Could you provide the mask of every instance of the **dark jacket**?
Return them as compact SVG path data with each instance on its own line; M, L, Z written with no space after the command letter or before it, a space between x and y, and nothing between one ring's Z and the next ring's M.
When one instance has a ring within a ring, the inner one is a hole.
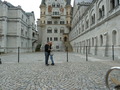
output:
M47 43L45 46L45 52L51 53L50 52L50 47Z

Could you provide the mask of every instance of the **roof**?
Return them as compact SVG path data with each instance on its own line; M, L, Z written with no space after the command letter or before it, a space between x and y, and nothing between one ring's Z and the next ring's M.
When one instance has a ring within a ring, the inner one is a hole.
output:
M10 3L6 1L2 2L7 5L9 7L16 7L14 6Z
M42 0L41 3L41 4L45 5L45 0Z

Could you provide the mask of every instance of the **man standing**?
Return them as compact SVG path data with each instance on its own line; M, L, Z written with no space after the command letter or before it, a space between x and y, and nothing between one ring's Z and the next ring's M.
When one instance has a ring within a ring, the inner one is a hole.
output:
M49 57L50 53L50 43L48 41L47 45L46 43L44 49L45 47L45 65L48 66L49 65L48 62Z

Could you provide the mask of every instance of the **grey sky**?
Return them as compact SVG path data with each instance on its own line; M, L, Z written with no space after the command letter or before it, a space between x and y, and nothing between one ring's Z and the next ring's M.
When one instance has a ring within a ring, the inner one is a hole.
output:
M39 17L40 19L40 11L39 7L41 2L41 0L5 0L6 1L7 1L14 5L15 6L16 6L20 5L24 11L29 12L34 11L35 15L35 17L36 21ZM73 2L75 0L71 0L73 4ZM3 1L5 1L3 0L1 0Z

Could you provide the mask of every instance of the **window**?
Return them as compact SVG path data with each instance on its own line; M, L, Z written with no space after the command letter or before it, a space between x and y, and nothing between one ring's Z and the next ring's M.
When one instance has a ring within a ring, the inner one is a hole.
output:
M56 49L59 49L59 46L57 44Z
M57 33L57 30L54 30L54 33Z
M92 38L92 46L94 46L94 38Z
M24 18L23 14L22 16L22 20Z
M33 32L32 36L35 37L35 33Z
M60 37L60 41L62 41L62 37Z
M28 36L27 31L25 32L26 34L26 38Z
M60 21L60 24L65 24L64 21Z
M47 21L47 24L52 24L52 21Z
M53 15L59 15L59 12L53 12Z
M95 14L93 14L91 18L91 24L95 24Z
M112 32L112 41L113 45L116 45L117 33L115 30Z
M99 9L99 20L102 16L102 11L103 10Z
M60 33L64 33L64 30L60 30Z
M21 35L24 36L24 32L22 28L21 31Z
M81 32L81 28L79 28L79 35Z
M52 41L52 37L50 37L50 41Z
M84 25L82 25L82 31L84 31Z
M52 7L55 7L55 3L54 4L53 2Z
M52 30L49 30L48 28L47 33L52 33Z
M86 30L89 26L89 21L87 19L86 24Z
M64 29L63 26L60 30L60 33L64 33Z
M2 29L0 27L0 33L2 33Z
M49 42L49 37L47 37L47 42Z
M58 41L58 38L56 37L54 37L54 41Z
M120 0L117 0L118 6L120 4Z
M57 27L55 30L54 28L54 33L58 33Z
M115 1L114 0L110 0L110 4L112 10L113 9L115 8Z
M105 9L104 11L104 6L103 4L102 8L99 9L99 18L100 20L103 16L104 18Z
M58 24L58 22L56 21L54 21L54 24Z
M52 33L52 28L49 27L47 30L47 33Z
M58 2L57 7L60 7L60 4Z
M103 37L104 36L100 35L100 46L104 45L103 44Z
M104 5L102 7L102 16L104 16L105 12Z

